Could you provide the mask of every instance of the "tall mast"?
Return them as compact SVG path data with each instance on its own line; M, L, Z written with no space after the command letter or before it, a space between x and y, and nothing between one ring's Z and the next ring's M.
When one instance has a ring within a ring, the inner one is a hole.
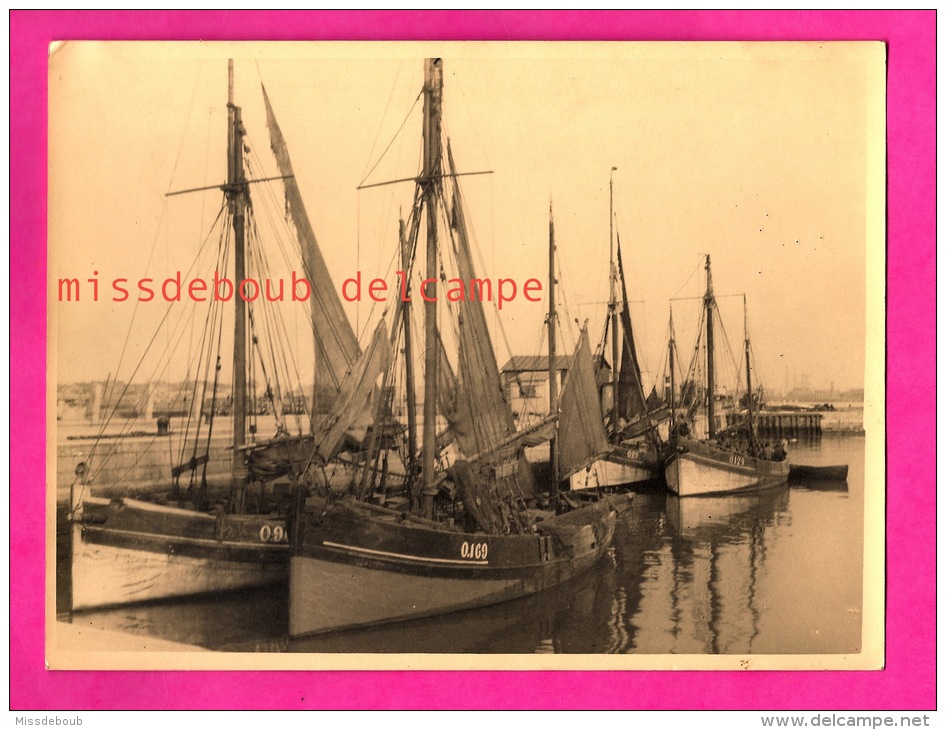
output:
M549 274L548 293L549 299L548 322L548 335L549 407L550 415L557 416L559 410L556 359L556 328L555 275L554 254L555 250L554 225L551 200L550 202L549 233ZM558 504L559 460L557 438L553 437L550 441L550 459L551 475L550 500L553 507Z
M754 429L752 409L752 391L751 368L750 345L748 330L748 319L746 297L747 296L743 295L744 303L744 320L745 342L746 379L747 385L747 409L749 430L750 446L755 447Z
M409 286L409 273L411 269L411 257L410 244L407 238L405 222L402 217L399 224L399 235L401 247L402 270L407 278L405 282L405 300L402 304L403 308L402 318L404 330L405 370L408 426L408 472L409 488L411 488L416 475L417 434L416 413L416 402L411 323L411 309Z
M707 369L707 401L708 435L711 440L716 437L715 414L715 391L713 313L715 302L713 291L710 263L710 256L707 255L705 264L707 287L704 297L704 303L706 323Z
M668 361L670 372L670 394L669 398L670 410L670 430L672 435L676 424L675 383L675 377L674 373L675 363L674 359L675 343L675 335L673 326L672 309L671 305L670 314L670 332L668 357Z
M243 140L244 130L241 119L241 109L234 104L234 84L233 59L228 60L228 171L226 193L233 225L235 270L234 281L235 328L233 346L233 400L232 404L233 426L233 450L231 474L232 479L230 509L235 512L242 512L246 479L246 472L243 450L246 439L245 413L246 407L246 304L239 294L240 283L246 278L244 229L246 184L243 166Z
M616 270L613 226L614 228L613 194L613 172L618 169L613 166L610 173L609 184L609 229L611 270L610 293L612 357L612 436L617 437L619 430L620 390L618 372L619 345L616 278Z
M436 493L435 480L437 386L440 349L438 342L436 287L438 276L438 260L437 201L441 187L442 152L441 148L442 78L442 59L425 59L424 106L424 154L423 181L427 220L426 293L424 306L425 322L425 365L422 479L424 487L424 516L433 519L433 499Z

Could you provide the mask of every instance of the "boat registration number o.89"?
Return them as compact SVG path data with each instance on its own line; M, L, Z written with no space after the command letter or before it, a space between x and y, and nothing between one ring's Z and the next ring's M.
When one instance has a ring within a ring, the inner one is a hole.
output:
M288 542L288 536L284 527L280 525L271 526L269 525L263 525L260 529L259 533L260 541L268 543L273 543Z
M486 559L488 554L488 544L484 542L471 543L464 541L461 546L461 557L479 560Z

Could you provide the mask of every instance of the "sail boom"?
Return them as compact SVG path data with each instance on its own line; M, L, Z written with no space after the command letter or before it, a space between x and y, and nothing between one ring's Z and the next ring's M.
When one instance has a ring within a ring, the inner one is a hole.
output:
M413 182L420 185L433 181L464 176L470 176L494 174L492 170L485 171L465 172L456 172L433 175L425 175L414 177L407 177L388 181L357 186L356 190L361 190L409 182Z
M234 186L227 183L218 185L205 186L170 192L166 193L164 197L170 197L190 193L218 189L227 192L236 188ZM282 175L262 178L251 179L244 181L244 185L294 178L294 175Z

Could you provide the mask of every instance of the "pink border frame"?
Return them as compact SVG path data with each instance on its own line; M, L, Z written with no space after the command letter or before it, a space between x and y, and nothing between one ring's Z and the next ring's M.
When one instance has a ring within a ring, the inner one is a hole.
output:
M10 15L11 423L17 426L11 449L10 536L10 709L316 709L447 708L544 709L820 709L905 710L935 709L935 412L930 394L935 391L935 11L760 11L598 12L500 11L148 12L11 11ZM49 41L72 39L503 40L880 40L888 42L888 192L887 333L888 353L887 661L883 672L581 672L320 672L211 672L196 680L186 672L78 672L44 670L44 517L45 279L47 51Z

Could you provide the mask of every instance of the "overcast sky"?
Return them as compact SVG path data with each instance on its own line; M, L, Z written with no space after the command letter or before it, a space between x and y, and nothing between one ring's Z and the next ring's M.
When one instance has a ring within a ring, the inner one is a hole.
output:
M460 171L495 171L462 181L477 242L488 276L546 280L549 198L553 198L566 319L591 319L592 342L599 338L608 294L608 182L613 166L615 222L620 235L645 379L654 380L663 363L671 297L679 343L688 350L698 312L695 300L705 287L700 255L712 254L714 283L730 340L737 349L743 337L742 294L746 294L758 379L775 391L799 383L839 389L864 387L867 273L874 271L872 297L882 296L883 202L883 174L883 52L881 44L215 44L71 43L53 52L50 62L50 207L51 297L59 277L86 279L99 271L100 302L52 303L59 383L103 378L114 372L135 305L108 302L110 279L169 275L188 266L220 204L219 191L167 199L164 192L221 183L225 175L227 56L236 57L236 98L263 174L274 175L259 90L262 78L284 132L309 214L336 285L360 269L365 280L387 275L396 240L398 208L408 209L413 190L406 184L355 191L387 147L367 183L417 175L421 143L421 101L409 113L422 86L423 57L444 57L444 121ZM521 299L502 308L506 338L495 336L500 365L512 354L536 354L547 305ZM150 301L134 314L145 339L165 307ZM380 314L364 302L347 308L361 331ZM277 184L254 193L258 216L265 218L264 200L282 201Z

